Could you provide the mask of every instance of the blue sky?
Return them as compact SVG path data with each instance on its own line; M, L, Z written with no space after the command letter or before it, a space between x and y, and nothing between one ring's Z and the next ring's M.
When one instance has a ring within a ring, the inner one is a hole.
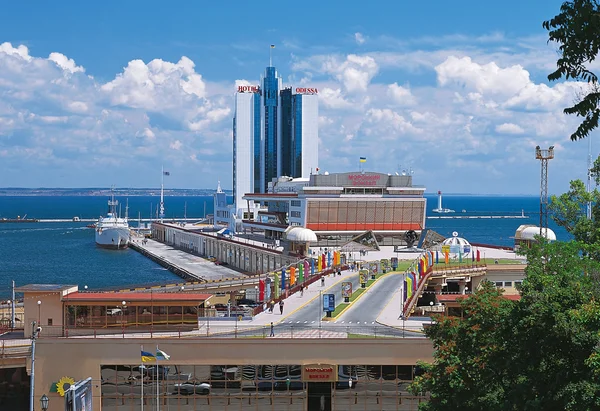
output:
M269 44L277 45L272 58L286 84L318 87L320 91L320 167L331 172L355 170L359 155L368 157L366 169L390 173L410 166L415 172L414 182L434 191L515 194L536 194L539 189L539 166L532 151L537 144L557 147L556 159L550 164L550 192L565 192L571 179L585 177L587 143L571 143L567 137L576 126L575 119L563 116L562 108L571 102L580 84L547 83L546 76L555 65L557 47L548 44L540 22L557 14L561 1L445 2L378 1L357 3L316 1L290 2L274 1L218 3L193 2L107 1L101 3L28 1L2 5L4 17L0 30L0 186L157 186L161 163L172 172L168 182L172 187L210 188L220 179L224 188L231 188L231 129L233 93L236 82L256 83L268 62Z

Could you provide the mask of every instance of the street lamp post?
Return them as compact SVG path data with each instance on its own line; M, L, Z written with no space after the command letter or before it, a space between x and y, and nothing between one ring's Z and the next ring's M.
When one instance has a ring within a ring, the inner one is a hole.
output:
M41 306L42 302L39 300L37 301L38 309L38 322L36 323L40 324L41 322Z
M433 322L432 314L433 312L433 308L434 302L432 301L431 300L429 304L430 306L430 324L434 323Z
M126 307L126 301L123 300L122 303L121 310L121 314L122 334L124 335L124 315L124 310Z
M31 348L31 364L30 387L30 405L29 410L34 411L34 401L35 379L35 356L36 340L39 336L41 329L34 320L32 323Z

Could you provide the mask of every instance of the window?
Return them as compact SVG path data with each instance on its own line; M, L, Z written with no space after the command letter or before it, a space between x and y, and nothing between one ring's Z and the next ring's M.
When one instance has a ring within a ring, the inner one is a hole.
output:
M301 218L301 212L297 211L291 211L290 214L291 217L297 218Z
M301 201L297 200L292 200L291 202L291 206L294 207L301 207Z
M501 281L497 281L496 283L495 281L495 286L497 287L501 287L503 286L503 282Z
M504 284L505 287L512 287L512 282L510 281L505 281Z
M52 326L53 324L53 320L52 318L48 318L47 320L47 324L48 326Z
M522 282L520 281L515 281L514 284L515 288L516 288L520 289L522 285Z

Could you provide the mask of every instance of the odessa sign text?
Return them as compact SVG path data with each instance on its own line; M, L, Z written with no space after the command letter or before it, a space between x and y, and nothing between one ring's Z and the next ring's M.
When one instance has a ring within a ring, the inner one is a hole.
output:
M300 88L296 88L296 93L299 94L318 94L318 89L316 88L304 88L298 87Z

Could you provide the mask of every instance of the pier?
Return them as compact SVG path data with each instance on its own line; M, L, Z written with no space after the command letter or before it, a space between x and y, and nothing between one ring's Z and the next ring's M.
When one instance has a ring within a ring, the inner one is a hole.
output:
M217 265L213 262L199 256L175 248L157 241L140 237L133 236L129 243L129 247L147 257L185 280L189 282L210 282L239 279L246 277L246 275L222 265Z

